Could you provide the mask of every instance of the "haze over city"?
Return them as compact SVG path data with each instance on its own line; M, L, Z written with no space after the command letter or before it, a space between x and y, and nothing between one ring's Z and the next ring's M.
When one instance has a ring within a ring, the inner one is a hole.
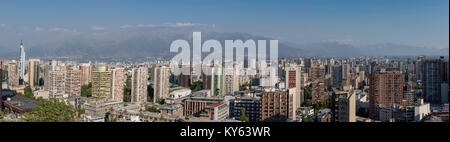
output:
M210 39L215 38L219 40L232 39L248 39L261 37L280 40L280 49L295 51L291 53L281 53L280 57L313 56L376 56L441 55L448 56L449 38L448 1L436 0L423 1L419 0L407 1L394 1L386 0L368 1L350 0L346 1L324 0L313 1L305 0L267 1L261 2L257 0L216 2L203 0L197 1L128 1L106 0L90 1L86 0L70 1L44 0L46 1L2 1L0 7L0 47L2 51L0 55L5 58L11 58L18 54L17 46L20 40L24 40L31 57L60 56L103 57L111 54L120 57L135 57L158 56L149 51L154 50L163 52L159 56L167 55L170 42L178 38L188 39L193 31L202 31L210 34L203 37ZM123 54L123 48L128 48L130 53Z

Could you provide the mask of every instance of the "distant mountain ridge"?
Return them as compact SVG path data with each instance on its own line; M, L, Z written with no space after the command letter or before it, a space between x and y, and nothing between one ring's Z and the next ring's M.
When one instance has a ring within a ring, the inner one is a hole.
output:
M172 41L179 39L183 39L189 41L192 47L192 32L197 30L187 29L152 29L144 31L125 31L113 33L105 33L102 35L77 35L33 46L27 50L27 56L35 57L58 56L56 57L66 56L83 58L100 57L142 58L149 57L169 57L176 54L169 52L169 47ZM279 57L309 57L313 56L332 57L345 57L368 56L404 56L427 55L444 55L448 56L448 48L440 49L429 49L429 48L395 44L382 44L362 46L356 46L349 44L343 44L336 42L323 42L303 44L295 44L279 41ZM245 33L223 33L210 31L202 32L202 42L209 39L214 39L219 41L224 45L224 40L237 40L239 39L244 41L249 39L258 40L270 40L271 38L253 35ZM19 52L2 46L6 52L0 52L0 57L13 58Z

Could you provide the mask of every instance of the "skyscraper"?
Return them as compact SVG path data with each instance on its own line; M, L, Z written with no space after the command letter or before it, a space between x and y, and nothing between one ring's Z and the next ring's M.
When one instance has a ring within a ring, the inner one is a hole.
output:
M335 89L334 89L332 97L333 102L333 110L332 108L333 114L333 118L335 122L356 122L356 102L355 98L356 96L356 92L352 91L342 91Z
M45 76L45 80L44 89L47 91L49 91L49 97L52 98L62 99L68 97L66 94L66 73L67 73L65 69L61 66L55 64L53 64L57 62L52 62L52 67L47 68L46 71Z
M292 121L296 120L297 110L300 106L299 97L300 99L299 93L296 93L300 91L295 88L289 88L288 91L288 118Z
M26 64L25 51L24 46L22 41L21 40L20 49L20 54L19 69L19 83L24 80L25 72Z
M371 74L370 76L369 99L369 116L370 118L378 120L378 111L375 109L379 106L384 107L388 107L392 105L400 105L403 98L403 75L398 73L378 73L376 74Z
M351 66L350 68L350 64L346 63L344 64L342 64L342 79L341 81L343 86L350 85L351 76L350 72Z
M137 67L139 68L134 68L132 71L132 77L131 82L132 80L131 102L136 103L145 104L147 101L147 91L148 73L148 68L146 67ZM163 90L167 89L168 90L163 93L168 93L165 95L168 95L169 85L165 86L157 86L161 84L157 84L165 81L165 82L169 83L169 77L165 78L157 78L161 76L159 76L154 78L155 82L154 87L155 88L154 103L158 99L164 96L161 91L161 89ZM155 67L155 73L161 71L161 67L157 67L156 69ZM157 92L158 90L158 94L156 94Z
M176 77L176 83L181 86L184 87L190 87L190 86L192 82L192 71L189 71L189 74L181 74ZM181 66L183 70L191 70L191 69L190 65L179 65Z
M223 89L223 85L224 81L223 80L223 70L224 68L220 66L215 66L211 68L211 87L210 92L211 90L211 96L221 96L222 94Z
M312 88L311 92L312 96L312 101L315 102L322 102L326 100L325 91L325 74L324 72L325 70L323 66L314 66L310 68L311 74Z
M343 84L342 83L342 74L343 76L342 69L342 65L335 65L331 67L332 69L331 68L332 74L331 72L332 78L332 87L339 87L345 85Z
M77 68L73 69L67 70L66 77L66 86L65 91L68 96L80 96L81 94L81 71L78 69Z
M91 79L93 67L90 63L86 63L88 64L81 64L79 67L81 71L81 85L89 85L87 84L91 83Z
M232 94L236 91L239 91L239 74L238 76L239 69L236 68L239 66L235 66L231 68L225 68L224 70L224 74L225 72L223 79L223 90L222 94L228 95L226 94Z
M112 97L112 101L118 102L122 102L123 100L124 87L126 83L127 78L125 70L122 68L117 68L112 70Z
M39 85L40 73L39 75L40 67L40 60L38 59L30 59L28 62L28 71L29 83L30 87L34 87Z
M211 75L208 75L202 72L201 75L202 73L202 84L203 82L202 87L202 89L206 90L207 89L211 89Z
M95 97L100 98L104 98L108 99L111 98L111 83L112 85L111 79L112 75L111 71L107 70L107 67L104 65L100 65L102 66L98 66L92 73L92 96Z
M301 81L302 71L301 66L297 65L290 65L290 66L286 68L286 85L289 90L293 89L295 90L293 96L294 94L296 99L298 99L294 101L298 102L296 104L296 108L300 107L300 104L302 104L304 99L304 98L301 92L301 88L302 86ZM292 93L292 92L293 91L289 92Z
M8 63L8 87L15 87L19 86L19 77L18 66L17 62L13 60Z
M422 69L421 69L423 81L423 92L425 101L433 103L441 103L442 101L442 90L441 85L446 83L448 84L447 78L448 70L446 72L446 64L448 67L448 62L446 62L443 58L441 59L426 59L422 61Z
M3 107L3 100L2 96L3 98L2 94L3 90L2 92L3 84L3 63L4 62L0 61L0 111L2 111Z

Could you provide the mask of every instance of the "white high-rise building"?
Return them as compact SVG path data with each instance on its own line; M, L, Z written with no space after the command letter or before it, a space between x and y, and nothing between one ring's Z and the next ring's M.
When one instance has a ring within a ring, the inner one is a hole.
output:
M300 104L303 103L303 96L301 90L302 86L301 82L302 70L302 66L293 64L290 65L290 66L286 68L286 80L285 78L286 84L286 88L288 88L291 94L293 92L295 93L293 94L297 100L294 100L298 103L295 103L297 108L300 107ZM293 88L296 91L292 91Z
M141 67L137 68L134 68L132 71L132 78L131 80L132 84L131 97L131 101L132 103L136 103L145 104L147 101L147 90L148 72L148 68L146 67ZM165 87L168 89L168 86ZM168 81L168 77L166 80ZM155 87L155 91L156 93L156 89Z
M153 102L155 102L159 99L162 98L166 98L169 94L169 86L170 68L168 67L162 66L158 66L154 68L153 77L153 81L154 81L153 85L154 91Z
M234 94L235 91L239 91L239 84L240 86L239 75L238 73L241 69L237 65L233 65L235 66L231 68L226 68L224 69L223 82L224 80L222 94L226 95L230 94Z
M49 97L52 98L63 99L68 97L68 95L66 95L66 70L64 70L62 66L56 66L56 65L51 68L46 68L44 90L49 91Z
M14 61L9 62L8 65L8 86L11 87L17 87L19 84L18 66L18 63L17 62L13 60Z

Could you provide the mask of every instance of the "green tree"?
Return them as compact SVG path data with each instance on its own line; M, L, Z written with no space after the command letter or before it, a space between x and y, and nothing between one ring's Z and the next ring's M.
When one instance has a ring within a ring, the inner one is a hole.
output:
M22 95L28 98L35 99L34 94L33 95L32 90L30 86L28 84L24 89L24 94Z
M89 85L83 85L81 88L81 96L87 97L91 97L92 95L92 83L87 84Z
M76 110L65 102L54 98L50 98L49 100L39 99L38 100L39 106L32 111L30 112L24 113L22 119L23 120L27 122L71 122L75 121Z
M306 120L306 115L305 114L301 114L301 118L302 122L305 122Z
M304 92L305 96L304 95L305 99L305 100L310 99L312 99L312 87L310 86L306 86L305 89L305 94Z
M190 87L190 88L192 91L193 92L200 91L202 88L202 82L200 81L196 81L192 83Z
M4 77L0 79L5 82L7 81L7 76L8 72L4 70L2 72L2 77Z
M249 118L244 114L246 113L244 108L242 108L241 111L240 121L245 122L249 122Z
M131 77L127 77L126 86L125 84L124 91L124 102L131 102Z
M247 90L247 86L249 91L250 90L253 88L251 88L252 86L252 82L251 81L247 83L240 86L239 90L242 91Z
M156 102L160 104L161 105L162 105L166 104L165 100L163 98L159 98Z
M153 102L153 99L154 89L152 85L153 84L151 84L147 86L147 102Z
M305 107L312 106L312 101L308 99L309 100L305 100L304 105Z
M78 108L80 109L76 109L76 112L79 114L77 115L85 114L85 109L84 109Z

